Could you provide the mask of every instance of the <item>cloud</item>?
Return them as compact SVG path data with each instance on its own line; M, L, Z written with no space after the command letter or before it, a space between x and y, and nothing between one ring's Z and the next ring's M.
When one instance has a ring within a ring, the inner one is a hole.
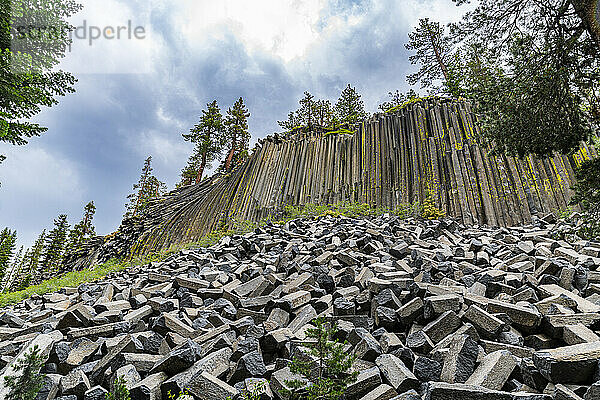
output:
M11 152L11 156L7 159L0 169L0 180L3 194L0 198L0 226L8 226L18 230L19 239L25 244L30 245L43 226L51 225L52 219L59 214L79 207L86 192L91 188L83 181L77 164L47 150L33 146L27 146Z

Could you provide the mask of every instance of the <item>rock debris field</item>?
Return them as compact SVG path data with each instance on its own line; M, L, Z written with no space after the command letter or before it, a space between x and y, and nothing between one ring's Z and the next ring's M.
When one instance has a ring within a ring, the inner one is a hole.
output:
M316 220L295 220L280 226L267 226L241 236L226 237L213 247L181 251L164 260L114 274L103 281L29 299L0 311L0 400L8 395L3 376L15 375L14 362L36 345L46 359L43 371L47 376L38 400L103 400L116 377L123 377L133 399L160 400L187 388L189 399L235 400L244 389L261 391L260 399L282 399L279 390L293 377L287 364L306 341L306 330L318 316L338 322L338 337L357 358L352 369L360 373L344 394L346 400L600 400L600 244L584 241L570 243L552 238L553 225L540 220L533 226L514 228L465 227L451 220L429 221L405 220L388 215L356 219L327 217Z

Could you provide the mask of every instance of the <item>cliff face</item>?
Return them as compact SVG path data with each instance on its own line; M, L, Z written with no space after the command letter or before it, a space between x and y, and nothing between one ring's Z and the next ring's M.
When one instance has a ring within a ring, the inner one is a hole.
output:
M178 189L155 203L143 219L124 222L118 232L103 244L87 251L86 258L104 260L116 255L142 254L197 240L217 227L221 221L258 221L278 215L286 205L329 204L345 201L367 203L372 206L393 208L430 197L439 209L467 224L485 224L493 226L513 226L528 223L535 214L544 214L566 207L571 196L570 188L574 182L574 168L583 161L597 156L596 149L584 145L574 156L558 156L542 159L531 157L521 160L504 156L490 156L488 148L475 142L478 128L468 103L436 99L411 105L393 114L379 115L357 127L354 135L311 133L299 133L281 138L274 136L263 140L246 163L227 176L216 176L199 184ZM73 256L64 269L80 268L88 262Z
M203 184L185 188L160 202L151 213L154 225L140 236L135 251L140 252L163 249L172 245L196 240L216 227L220 221L245 220L257 221L271 217L282 211L284 205L325 204L346 201L367 203L373 206L394 208L399 205L423 200L429 195L438 207L467 224L475 223L502 226L512 226L530 222L533 215L567 207L570 196L570 188L574 181L574 168L585 159L597 156L596 150L585 145L573 156L556 156L544 159L528 158L521 160L503 156L489 156L489 149L476 143L477 126L468 103L431 100L412 105L394 114L380 115L357 127L355 135L296 134L282 139L271 137L262 142L247 163L228 176L208 181Z

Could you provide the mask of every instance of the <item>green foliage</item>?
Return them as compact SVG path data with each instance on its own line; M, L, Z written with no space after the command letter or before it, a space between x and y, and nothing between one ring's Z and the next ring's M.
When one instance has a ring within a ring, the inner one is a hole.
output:
M76 271L70 272L62 276L47 280L37 285L27 287L15 292L0 294L0 307L2 307L22 301L34 295L42 295L48 293L55 292L65 287L76 287L82 283L96 281L102 279L113 272L125 269L135 265L143 264L146 258L129 261L119 261L114 259L90 269L85 269L81 271Z
M354 131L352 131L345 128L340 128L335 130L326 132L324 135L325 136L336 135L352 135L356 132Z
M388 113L396 111L402 108L414 100L419 98L418 94L411 88L407 93L401 93L398 89L394 92L389 92L388 95L390 99L384 103L380 104L378 108L384 113Z
M113 383L113 388L111 392L105 395L106 400L130 400L130 396L129 391L126 386L124 378L118 377Z
M184 398L186 397L184 396L189 396L189 391L188 393L187 389L183 389L185 390L179 392L179 394L175 394L170 392L172 391L168 391L167 396L168 396L168 400L178 400Z
M299 127L311 127L315 126L318 120L317 116L318 112L318 105L320 101L316 100L315 99L314 95L306 91L303 98L298 101L300 106L296 111L288 113L288 119L284 121L278 121L278 125L287 131L292 131Z
M58 103L56 98L75 91L74 86L76 79L69 73L60 71L56 68L71 42L69 35L72 27L66 20L82 8L72 0L39 0L34 2L23 0L0 0L0 141L15 145L25 145L28 138L40 135L48 129L28 120L41 111L42 107L50 107ZM52 27L52 31L41 34L23 34L28 27Z
M573 207L570 205L563 209L558 209L554 210L553 214L555 215L558 220L567 220L573 213Z
M21 246L18 252L14 256L5 275L1 285L2 291L5 291L11 284L18 274L24 263L24 259L28 256L28 251L24 252L24 246Z
M147 209L151 202L153 200L165 194L167 190L166 185L155 177L152 173L153 169L151 165L152 158L150 155L145 161L139 181L133 185L134 192L127 196L129 202L126 206L125 218L143 214Z
M335 127L339 126L339 120L336 114L333 106L329 100L318 100L315 105L315 114L316 124L321 127L328 129L335 129Z
M56 271L62 260L64 253L67 237L67 233L69 229L69 224L67 220L67 215L63 214L54 220L54 228L50 231L45 239L46 242L44 248L40 268L41 268L40 272L47 272Z
M16 373L14 376L4 376L5 384L9 391L6 400L34 400L42 387L45 376L44 374L40 374L40 370L44 364L44 360L38 347L34 346L32 349L16 362L14 369Z
M600 44L590 28L588 9L594 1L576 1L550 0L542 2L534 0L481 0L459 23L451 25L451 34L458 47L452 51L460 56L465 96L474 99L485 139L499 152L522 156L529 154L547 155L554 151L567 153L575 148L594 131L594 122L600 122ZM469 1L455 0L459 5Z
M355 381L359 372L349 372L356 357L347 353L345 343L341 343L334 338L337 332L337 326L333 324L327 324L320 318L314 321L315 327L307 329L306 334L310 341L305 344L310 353L305 353L300 349L301 354L296 356L290 364L290 369L292 373L301 375L303 379L299 380L285 381L291 390L283 389L284 394L289 395L291 399L304 400L339 400L344 394L349 384Z
M88 241L96 235L94 226L93 226L92 222L96 209L93 200L84 207L84 215L81 221L73 227L69 233L69 237L67 247L67 252L76 252Z
M243 163L248 157L250 134L248 130L248 120L250 114L243 101L243 98L240 97L233 107L228 109L224 124L226 128L224 138L229 147L227 156L223 163L222 168L225 172L230 172L234 167Z
M365 119L369 116L365 109L359 93L349 84L342 92L334 107L329 100L322 100L316 99L310 92L305 92L303 97L299 102L300 106L298 110L288 113L288 119L284 121L278 121L279 125L288 132L294 132L299 129L307 127L312 128L316 127L334 131L347 130L341 125L351 125L359 122Z
M580 141L587 139L592 133L591 120L581 108L584 100L578 92L573 90L572 73L564 64L563 59L537 60L538 55L534 38L529 36L522 36L514 39L507 55L507 67L512 73L488 69L486 79L475 88L474 95L478 102L478 111L481 115L481 126L485 138L494 145L496 152L523 157L531 153L541 156L549 155L555 150L566 153L578 147Z
M600 238L600 158L586 161L576 170L576 177L577 181L574 188L575 194L571 201L571 204L579 204L586 213L586 218L583 224L579 229L580 236L587 238Z
M8 228L4 228L0 233L0 280L2 280L9 268L10 263L13 257L16 244L17 236L17 231L12 231Z
M9 289L12 290L16 289L19 290L23 289L29 286L34 274L37 272L40 267L40 262L44 251L46 239L46 232L44 229L36 240L33 246L23 260L23 265L14 281L11 284Z
M442 218L446 216L446 212L436 207L432 195L428 194L423 203L421 211L421 217L430 220L434 220Z
M264 382L262 382L258 384L251 390L242 390L240 396L241 400L261 400L261 395L263 392L264 384L265 386ZM225 400L234 400L230 397L226 397L228 398Z
M361 100L361 96L354 87L349 84L341 93L340 97L335 105L335 114L340 124L351 125L361 122L369 117L368 113L365 110L363 101Z
M371 216L380 215L388 213L398 216L402 218L415 217L421 215L421 207L418 203L412 204L404 204L392 209L382 207L378 208L374 208L367 204L362 203L343 202L335 204L321 205L309 204L301 206L285 206L281 223L291 220L301 218L313 218L327 216L337 217L358 218L366 216Z
M225 139L226 127L219 107L216 100L211 103L207 104L207 109L202 111L202 115L198 124L193 127L188 134L182 134L184 139L195 144L194 152L190 157L187 168L182 171L182 184L190 184L194 182L189 180L194 172L196 175L194 181L198 184L202 179L205 168L210 168L210 163L219 157L225 144Z
M419 20L419 24L413 32L409 33L409 41L405 46L407 50L416 52L408 58L413 65L420 64L420 71L407 76L407 80L412 86L419 82L422 88L429 88L433 93L441 92L457 98L462 95L460 57L452 45L452 40L446 33L444 28L438 23L425 18Z

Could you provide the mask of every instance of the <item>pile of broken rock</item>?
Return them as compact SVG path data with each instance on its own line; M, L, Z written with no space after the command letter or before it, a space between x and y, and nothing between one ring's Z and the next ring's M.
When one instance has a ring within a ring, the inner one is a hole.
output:
M267 226L242 236L225 237L214 247L181 251L163 261L116 273L103 281L31 298L0 312L0 351L3 376L14 375L15 361L37 344L45 358L45 383L38 400L101 400L110 389L116 377L123 377L133 399L161 400L186 389L190 399L215 400L235 399L242 390L259 390L261 399L283 398L279 390L293 377L287 364L306 340L306 330L317 316L338 322L338 337L357 358L352 368L360 373L344 394L346 400L550 400L600 400L600 244L582 241L573 243L552 239L551 225L509 228L465 227L451 220L429 221L403 220L386 215L359 219L331 218L292 221L280 226ZM0 376L0 399L9 392Z

